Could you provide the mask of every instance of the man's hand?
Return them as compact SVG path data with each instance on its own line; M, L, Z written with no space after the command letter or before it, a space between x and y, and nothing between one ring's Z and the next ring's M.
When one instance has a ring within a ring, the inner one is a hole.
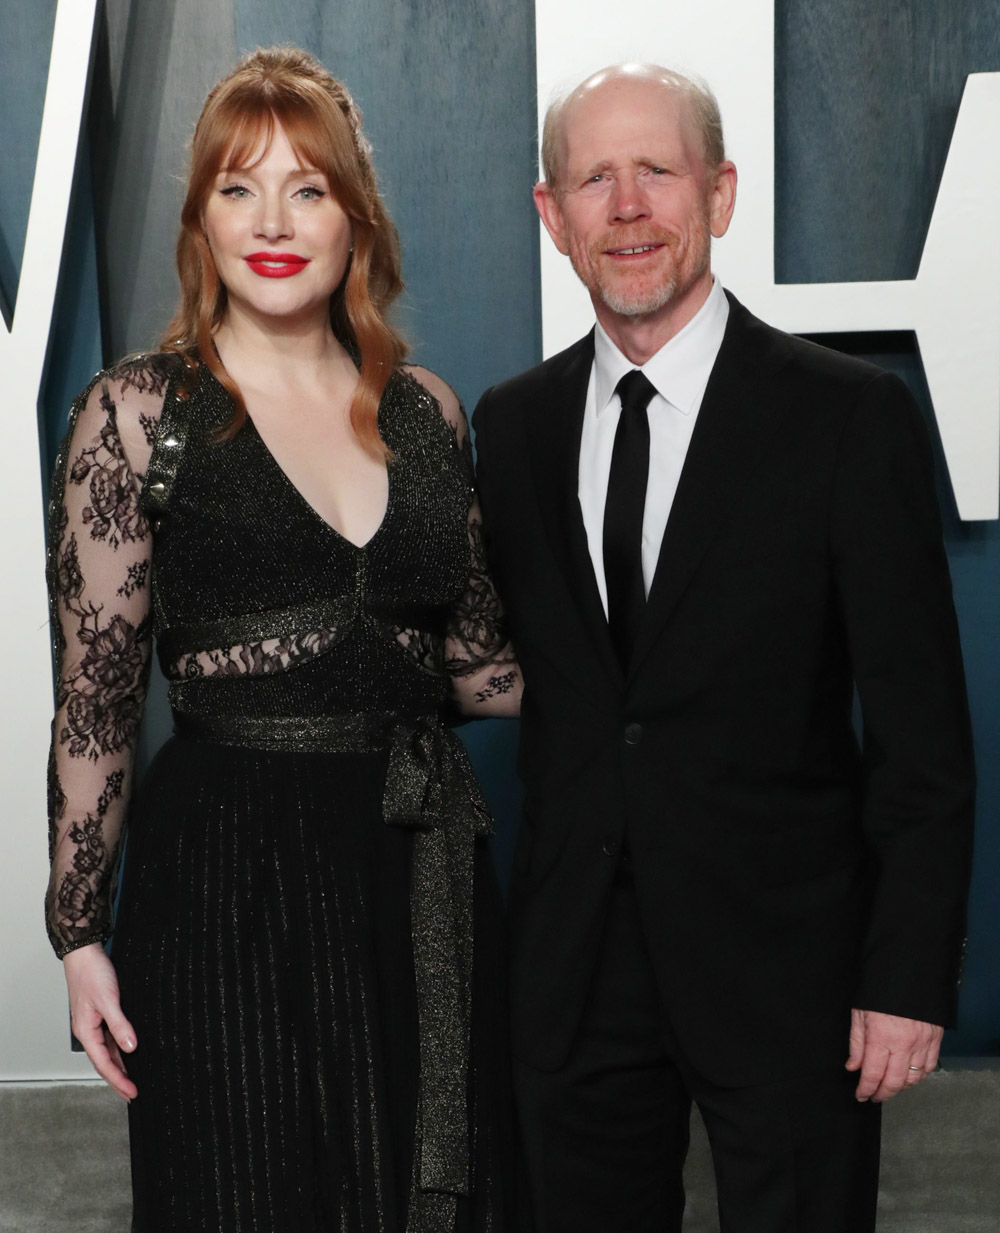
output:
M871 1100L879 1102L889 1099L903 1088L913 1086L936 1068L944 1029L937 1025L879 1012L853 1009L850 1031L850 1055L846 1065L847 1071L861 1071L856 1096L859 1101Z

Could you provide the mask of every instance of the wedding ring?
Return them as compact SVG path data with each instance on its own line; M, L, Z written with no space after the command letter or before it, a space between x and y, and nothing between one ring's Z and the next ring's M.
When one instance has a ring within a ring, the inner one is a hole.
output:
M917 1066L911 1065L907 1068L912 1071L922 1071L924 1068L921 1066Z

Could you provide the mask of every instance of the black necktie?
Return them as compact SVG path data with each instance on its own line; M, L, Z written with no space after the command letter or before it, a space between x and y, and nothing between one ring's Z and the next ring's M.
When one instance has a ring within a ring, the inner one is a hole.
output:
M604 518L603 547L610 633L623 668L627 668L645 601L641 554L641 538L649 460L649 428L646 407L656 391L644 374L637 369L625 374L616 387L622 406L613 448Z

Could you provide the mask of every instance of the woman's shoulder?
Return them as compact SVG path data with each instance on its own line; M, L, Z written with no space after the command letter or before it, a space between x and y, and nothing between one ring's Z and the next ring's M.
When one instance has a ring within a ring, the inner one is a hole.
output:
M157 433L167 389L172 377L184 361L175 353L152 352L128 355L97 373L76 401L70 419L70 437L79 446L90 446L99 441L113 453L122 452L137 473L144 472Z
M171 352L149 352L129 354L96 373L78 397L78 404L103 404L105 409L131 401L162 404L169 381L183 363L181 356Z
M468 433L467 419L460 399L450 385L432 371L422 366L408 364L402 366L401 372L415 382L431 395L440 408L440 413L461 442Z
M123 399L129 392L163 400L169 381L183 363L182 357L175 352L147 352L129 354L100 373L102 383L114 389Z

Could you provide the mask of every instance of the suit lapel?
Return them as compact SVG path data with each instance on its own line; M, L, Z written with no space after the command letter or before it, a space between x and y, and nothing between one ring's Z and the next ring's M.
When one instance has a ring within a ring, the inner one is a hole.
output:
M731 307L725 337L707 386L663 538L654 577L630 667L633 677L654 645L692 579L713 540L727 523L742 483L757 464L776 421L771 375L785 360L780 336L759 322L730 295Z
M584 412L593 359L593 332L566 353L529 409L527 423L533 479L543 524L567 589L600 659L620 685L621 671L608 632L607 623L592 564L578 496L579 454Z

